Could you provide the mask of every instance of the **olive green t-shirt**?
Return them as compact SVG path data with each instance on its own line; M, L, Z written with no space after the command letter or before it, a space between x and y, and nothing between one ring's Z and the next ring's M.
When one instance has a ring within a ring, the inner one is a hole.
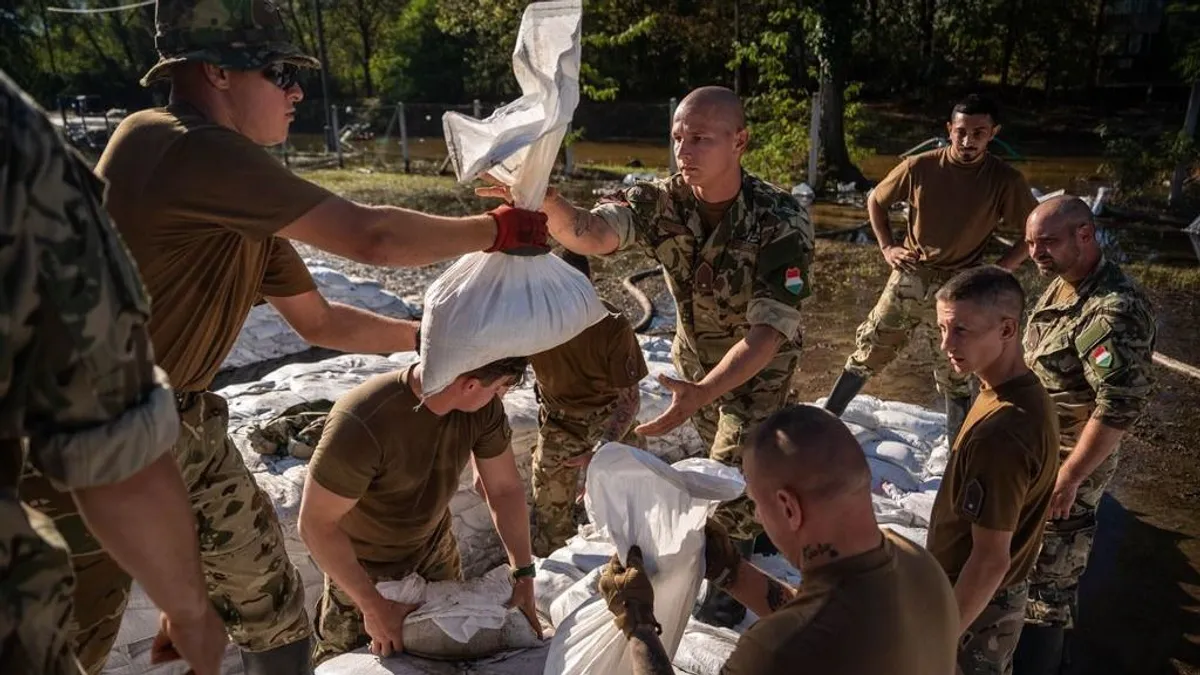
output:
M402 371L374 376L342 397L331 410L308 470L310 478L337 495L358 501L339 523L349 536L358 559L376 563L418 562L448 516L450 500L457 491L461 475L472 456L487 460L502 454L510 447L511 431L501 402L498 397L476 412L453 411L441 417L424 408L408 383L412 372L412 366Z
M906 158L873 189L872 198L885 208L903 200L910 205L908 230L903 247L918 253L920 265L937 270L959 270L978 264L988 239L1002 222L1010 229L1023 230L1027 216L1037 204L1023 175L1004 161L988 153L978 163L971 165L960 164L951 159L948 147Z
M619 391L635 385L649 373L636 336L629 321L610 304L604 303L610 314L569 341L555 348L535 355L530 358L543 404L549 408L570 414L583 415L604 409L615 401Z
M959 614L950 583L935 559L920 546L895 533L884 531L880 548L837 561L805 573L795 599L748 628L722 670L722 675L789 675L800 672L828 675L948 675L954 672L957 647Z
M933 507L927 545L952 581L956 581L972 550L972 524L992 530L1012 532L1010 568L1000 588L1024 581L1035 563L1058 470L1058 427L1055 409L1043 385L1031 371L993 388L984 386L965 419L955 443Z
M106 206L138 266L152 304L148 327L157 359L178 391L206 390L230 350L252 306L266 297L289 297L315 289L315 285L301 258L287 240L273 235L332 195L328 191L295 175L261 147L240 134L207 120L198 110L185 104L141 111L127 117L116 129L95 170L109 184Z

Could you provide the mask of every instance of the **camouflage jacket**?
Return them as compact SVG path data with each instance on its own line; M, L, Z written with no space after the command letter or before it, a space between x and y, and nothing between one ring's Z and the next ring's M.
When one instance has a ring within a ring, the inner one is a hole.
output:
M134 264L102 207L103 184L60 138L39 108L0 71L0 490L17 486L27 440L30 462L51 480L70 489L118 482L141 470L170 447L179 428L174 402L162 372L156 368L146 330L149 303Z
M1054 305L1054 300L1063 292L1064 280L1056 277L1039 299L1029 319L1023 339L1026 361L1042 382L1056 405L1059 418L1061 443L1064 450L1072 449L1088 420L1093 417L1114 428L1126 429L1136 421L1149 399L1152 385L1152 356L1155 338L1155 321L1151 305L1140 289L1113 263L1102 258L1096 269L1077 286L1075 295Z
M775 328L787 341L779 356L794 355L799 349L802 299L811 294L810 269L813 257L814 233L807 211L787 193L743 171L742 190L712 233L706 233L694 194L679 173L665 180L642 182L624 190L614 202L600 204L594 211L618 231L621 249L636 247L665 266L667 284L677 306L677 345L696 354L706 367L714 366L734 344L744 338L751 325L764 324Z

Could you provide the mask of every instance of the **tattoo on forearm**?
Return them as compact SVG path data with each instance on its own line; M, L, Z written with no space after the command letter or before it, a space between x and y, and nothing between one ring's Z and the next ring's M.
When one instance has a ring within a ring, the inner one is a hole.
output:
M649 627L639 627L633 631L629 641L634 675L671 675L675 672L670 659L665 650L658 635Z
M634 421L640 408L640 389L635 385L620 391L615 407L602 431L602 439L609 441L620 441L625 435Z
M792 593L780 582L774 579L767 579L767 604L772 611L778 610L791 600Z
M591 226L591 213L582 209L577 209L574 217L573 230L575 237L580 238L584 237L589 233Z
M826 542L813 545L807 545L803 547L802 554L805 561L809 561L822 556L826 556L831 559L835 559L839 556L839 552Z

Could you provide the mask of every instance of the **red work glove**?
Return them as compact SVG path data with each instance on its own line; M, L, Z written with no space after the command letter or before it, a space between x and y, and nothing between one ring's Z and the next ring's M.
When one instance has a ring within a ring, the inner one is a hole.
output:
M548 242L547 217L545 213L515 208L507 204L503 204L487 213L497 222L497 236L492 246L484 252L503 252L515 255L537 255L549 253L551 248Z

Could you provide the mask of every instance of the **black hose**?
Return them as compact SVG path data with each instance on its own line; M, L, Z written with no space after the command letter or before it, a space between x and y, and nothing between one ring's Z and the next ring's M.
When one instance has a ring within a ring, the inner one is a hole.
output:
M654 308L650 299L636 285L637 281L662 273L664 268L658 266L633 273L622 278L621 284L640 306L642 310L642 317L633 324L633 330L638 333L642 333L648 328L654 317Z

